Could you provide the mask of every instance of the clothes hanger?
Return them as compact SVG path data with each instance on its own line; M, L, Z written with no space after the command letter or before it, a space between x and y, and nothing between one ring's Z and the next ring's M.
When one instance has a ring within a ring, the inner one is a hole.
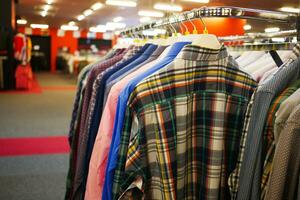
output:
M171 36L166 39L166 44L168 45L172 45L177 42L177 37L176 39L177 33L177 31L176 30L171 23L170 23L166 26L170 28L171 32ZM174 34L173 32L174 30Z
M181 21L179 19L178 15L175 15L177 23L180 28L180 29L183 34L184 35L177 36L177 41L180 42L191 42L193 41L193 37L190 37L193 35L190 35L190 33L186 25ZM185 29L184 31L181 26L181 24Z
M140 39L139 35L132 31L133 34L135 39L134 40L135 45L138 46L143 46L142 41Z
M203 34L199 34L197 38L193 40L192 45L194 45L206 48L215 49L220 49L222 46L216 36L217 35L209 34L208 35L208 31L206 25L203 20L200 14L199 13L199 17L204 28Z

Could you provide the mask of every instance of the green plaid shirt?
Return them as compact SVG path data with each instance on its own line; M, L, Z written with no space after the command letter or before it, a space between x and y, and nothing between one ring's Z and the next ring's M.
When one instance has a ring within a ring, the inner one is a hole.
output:
M238 69L236 63L223 46L220 50L213 50L191 45L187 45L176 58L174 62L148 78L137 85L128 102L119 152L119 162L115 174L113 188L114 199L117 199L121 194L124 199L132 198L159 199L229 199L229 190L227 184L228 177L236 165L244 116L248 102L256 86L256 82L246 73ZM136 116L138 123L138 130L133 132L132 124Z

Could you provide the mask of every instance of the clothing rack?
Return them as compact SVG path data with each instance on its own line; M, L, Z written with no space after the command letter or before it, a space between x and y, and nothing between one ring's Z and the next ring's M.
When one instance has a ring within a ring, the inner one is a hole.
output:
M232 51L263 51L280 50L291 50L293 49L295 45L294 43L286 42L281 42L279 43L258 43L250 44L248 43L239 45L228 46L227 48Z
M129 35L132 33L136 33L141 31L160 27L175 23L183 22L188 21L195 19L213 17L222 17L244 19L252 19L256 20L272 22L285 23L291 24L291 26L296 28L297 32L297 39L300 40L300 19L298 15L290 13L274 11L271 11L255 9L236 7L220 6L215 7L203 7L189 11L184 12L179 14L173 14L160 20L147 23L137 26L132 27L124 30L119 33L122 35Z
M287 31L283 31L272 33L246 33L246 34L241 36L237 35L238 36L232 36L218 37L218 39L222 42L232 42L237 41L252 42L257 39L269 39L277 37L284 37L288 38L292 37L297 36L297 30L285 30Z

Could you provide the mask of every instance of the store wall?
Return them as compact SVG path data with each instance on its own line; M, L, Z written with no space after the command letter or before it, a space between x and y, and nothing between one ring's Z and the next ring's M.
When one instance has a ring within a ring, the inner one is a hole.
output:
M58 30L60 29L55 28L45 29L47 30L35 29L26 29L25 31L25 27L19 27L18 30L19 32L32 35L46 36L50 36L51 38L51 61L50 59L51 67L51 72L55 72L56 70L56 56L59 48L62 47L66 46L70 49L70 53L74 53L78 48L78 36L76 37L74 36L74 32L72 31L66 31L65 30L64 35L58 36ZM84 30L80 32L80 38L87 38L88 36L88 31ZM96 33L95 38L98 39L103 39L103 34L101 33ZM115 40L113 37L112 44L115 44Z
M205 18L204 21L208 30L209 34L214 34L218 36L242 35L244 34L244 30L243 27L246 23L246 20L241 19L223 18ZM191 22L186 22L184 23L187 27L190 33L192 33L193 29L193 24L195 25L198 32L199 33L203 33L204 28L202 23L200 19L195 19L197 20L192 20L192 24ZM185 30L185 26L181 26L181 30Z
M29 33L27 29L25 32L25 27L18 27L18 31L22 33L35 35L46 35L51 37L51 72L56 72L56 56L59 48L65 46L69 48L71 53L78 49L78 39L74 36L72 31L65 31L64 36L58 36L58 28L51 28L46 30L36 29L31 29ZM244 33L243 27L246 23L246 20L237 19L219 18L206 18L205 21L209 33L214 34L218 36L239 35L243 35ZM185 22L185 24L188 29L191 34L193 30L193 25L195 25L199 33L203 33L203 25L200 20L193 20L191 24L191 22ZM88 31L85 30L80 32L80 38L88 38ZM97 33L95 39L103 39L103 33ZM114 37L112 39L112 47L116 44L118 38ZM185 27L181 25L182 32L185 32Z

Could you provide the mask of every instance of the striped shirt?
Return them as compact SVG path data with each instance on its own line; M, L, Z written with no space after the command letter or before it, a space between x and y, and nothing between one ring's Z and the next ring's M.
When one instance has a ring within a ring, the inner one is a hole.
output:
M256 86L256 82L247 74L239 69L236 63L223 46L220 50L214 50L192 45L186 45L177 57L172 63L137 85L128 102L119 153L119 164L118 169L122 173L115 173L114 189L119 180L120 186L118 195L125 199L142 197L149 199L229 199L229 190L227 184L227 178L234 168L236 163L242 126L248 102ZM137 132L132 126L135 116L138 123Z
M232 199L251 199L255 200L260 199L261 193L261 181L263 164L262 153L263 149L262 146L264 125L266 121L268 110L273 98L286 88L290 82L297 80L300 76L300 61L298 58L300 54L300 46L298 43L293 50L293 52L289 59L270 80L261 85L257 88L253 102L247 110L246 117L242 134L243 134L240 149L240 153L236 168L230 176L229 183L232 195Z

